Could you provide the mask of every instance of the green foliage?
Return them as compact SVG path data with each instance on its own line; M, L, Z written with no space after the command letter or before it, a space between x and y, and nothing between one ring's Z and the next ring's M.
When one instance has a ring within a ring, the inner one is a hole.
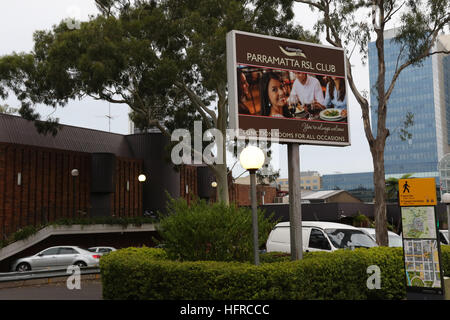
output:
M11 89L22 103L20 115L34 121L40 120L40 116L34 109L35 105L41 103L52 106L65 106L68 101L89 96L112 103L125 104L131 108L131 117L140 129L162 125L169 130L175 127L189 128L192 120L201 118L211 127L218 127L217 118L226 113L226 33L234 29L317 42L316 38L293 22L292 1L277 0L271 1L253 0L249 1L223 0L214 1L206 0L182 1L175 0L149 1L96 0L99 14L80 24L80 28L69 28L64 20L48 31L39 30L34 33L34 50L29 53L11 54L0 58L0 97L5 98ZM48 130L55 127L55 119L50 119Z
M387 200L394 201L398 201L398 183L399 179L397 178L392 177L385 180L386 187L386 196ZM412 174L405 174L400 177L400 179L405 179L412 178L414 174L410 173Z
M199 199L188 205L184 199L169 199L168 214L161 218L158 230L163 240L168 256L173 259L188 260L194 261L199 260L232 261L253 261L252 213L249 208L242 207L238 208L234 205L229 206L221 202L211 204ZM268 235L275 223L270 218L265 218L264 213L258 209L259 246L265 244Z
M256 266L249 263L206 261L187 261L183 262L164 259L163 250L159 251L147 249L135 249L119 250L102 258L100 264L104 299L161 299L174 300L178 299L195 300L245 300L252 299L269 300L338 299L403 299L405 294L403 261L401 248L376 247L371 249L341 250L332 253L324 252L307 253L301 261L288 261L284 255L277 255L281 261L277 261L275 254L270 254L272 261ZM368 277L367 268L373 264L381 268L381 290L368 290L366 283Z
M360 213L358 215L353 218L353 226L358 227L371 227L371 223L370 219L366 216Z
M38 230L36 227L32 226L26 226L14 233L12 237L13 241L17 241L26 239L37 232Z

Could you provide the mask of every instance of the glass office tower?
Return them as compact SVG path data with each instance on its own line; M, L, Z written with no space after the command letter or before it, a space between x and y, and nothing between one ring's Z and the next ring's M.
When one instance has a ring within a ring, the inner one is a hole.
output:
M404 174L410 173L417 177L439 177L438 162L443 156L450 151L449 144L450 127L448 123L450 112L449 93L450 59L443 55L434 55L427 58L419 65L406 68L400 75L388 103L387 120L386 125L391 135L387 138L385 152L385 167L386 177L399 177ZM370 42L369 47L370 93L372 130L376 136L377 118L376 112L378 108L376 87L377 71L378 63L375 42ZM396 68L400 45L394 42L392 38L395 34L395 30L387 30L385 34L386 91L390 83ZM408 112L414 114L414 125L407 130L413 135L411 139L402 142L399 136L399 132ZM435 46L435 50L450 47L450 36L441 36Z

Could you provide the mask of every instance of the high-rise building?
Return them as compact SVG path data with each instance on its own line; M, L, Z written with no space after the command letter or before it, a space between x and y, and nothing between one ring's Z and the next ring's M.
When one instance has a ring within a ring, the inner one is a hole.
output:
M450 152L450 90L450 57L440 54L436 54L425 59L418 65L410 66L404 69L398 78L388 104L386 127L390 130L390 135L387 139L385 150L385 169L386 177L399 177L404 174L410 173L417 177L439 177L438 162L446 153ZM376 135L378 104L377 100L376 81L378 73L378 61L375 42L370 42L369 47L370 93L372 130ZM395 29L385 31L385 41L386 89L390 83L397 67L402 61L398 61L401 46L394 41ZM400 138L399 133L408 112L414 115L414 125L407 130L412 134L412 138L404 141ZM433 50L450 49L450 35L441 35L438 39Z

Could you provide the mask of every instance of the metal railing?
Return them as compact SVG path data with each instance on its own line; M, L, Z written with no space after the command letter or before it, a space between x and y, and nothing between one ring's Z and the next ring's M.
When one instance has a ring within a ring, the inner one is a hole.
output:
M0 283L4 282L17 281L30 280L46 278L63 277L68 277L73 274L66 268L56 268L54 269L36 270L21 272L16 272L0 273ZM80 270L80 275L99 274L101 269L98 267L81 267Z

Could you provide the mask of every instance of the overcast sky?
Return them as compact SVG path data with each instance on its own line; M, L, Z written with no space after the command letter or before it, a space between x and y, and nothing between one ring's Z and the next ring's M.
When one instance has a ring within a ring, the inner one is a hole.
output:
M35 30L49 29L53 25L70 16L74 16L83 21L88 20L89 15L97 13L93 0L19 0L9 1L1 0L0 5L0 56L14 52L27 52L32 50L33 44L32 35ZM341 147L300 146L300 165L301 171L314 170L322 174L364 172L373 170L372 161L367 141L364 134L360 108L352 94L349 95L349 107L350 135L351 147ZM72 101L64 108L56 110L46 107L40 107L39 110L43 116L49 115L60 118L60 123L107 131L111 125L111 132L129 134L128 111L128 106L110 104L112 121L110 123L107 117L109 110L108 103L85 99L81 101ZM369 90L368 66L362 66L359 55L355 54L351 62L354 67L354 77L360 90ZM297 21L310 31L315 18L304 5L295 4L295 8ZM287 177L287 146L281 146L274 152L274 166L281 168L281 177ZM12 96L5 102L12 107L17 107L17 100ZM236 166L235 175L239 173L240 169ZM234 162L230 160L230 166Z

